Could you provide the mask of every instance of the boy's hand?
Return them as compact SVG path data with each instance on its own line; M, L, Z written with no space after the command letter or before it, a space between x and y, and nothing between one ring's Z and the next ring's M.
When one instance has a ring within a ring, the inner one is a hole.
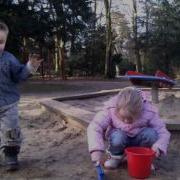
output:
M29 61L33 67L39 67L40 63L44 60L42 59L40 59L40 55L38 54L32 54L30 55L29 56Z
M155 143L151 148L155 153L156 157L159 157L160 155L160 150Z
M40 59L40 55L38 54L33 54L29 55L29 60L27 64L27 68L28 68L31 74L35 74L37 70L40 65L40 64L43 60L44 59Z

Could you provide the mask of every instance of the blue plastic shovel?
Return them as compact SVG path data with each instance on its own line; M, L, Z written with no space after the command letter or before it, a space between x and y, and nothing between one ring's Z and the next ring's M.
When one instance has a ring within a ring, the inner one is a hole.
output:
M98 174L98 180L104 180L104 173L103 169L101 165L97 165L99 166L96 166L97 176Z

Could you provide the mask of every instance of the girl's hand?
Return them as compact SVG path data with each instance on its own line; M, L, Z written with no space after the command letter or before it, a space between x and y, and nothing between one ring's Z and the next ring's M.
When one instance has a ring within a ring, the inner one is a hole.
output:
M156 157L159 157L161 153L159 148L158 148L156 144L154 144L151 148L155 153Z
M95 151L91 153L91 158L92 162L96 164L98 162L99 164L102 160L103 151L102 153L102 151Z

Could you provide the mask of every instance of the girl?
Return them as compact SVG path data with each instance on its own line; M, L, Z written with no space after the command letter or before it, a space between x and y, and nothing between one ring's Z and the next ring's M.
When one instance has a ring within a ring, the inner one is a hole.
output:
M157 157L162 154L166 154L170 138L170 134L167 130L164 122L160 119L155 107L148 101L145 98L142 92L136 88L132 87L128 87L123 89L120 93L106 102L104 107L102 111L98 112L90 124L87 131L88 139L89 151L91 154L91 158L93 162L97 164L101 163L102 156L105 150L105 146L104 141L105 137L108 141L109 145L107 150L111 158L104 162L105 168L117 168L123 159L124 149L129 146L138 146L151 147L155 152Z

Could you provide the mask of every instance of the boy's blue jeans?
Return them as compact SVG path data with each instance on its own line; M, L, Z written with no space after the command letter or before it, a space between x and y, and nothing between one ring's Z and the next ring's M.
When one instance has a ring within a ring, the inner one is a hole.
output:
M18 103L14 103L14 104L9 105L5 107L0 108L0 148L4 147L5 146L19 146L21 145L22 137L19 124L18 109Z
M110 134L108 139L109 145L108 151L113 155L121 155L124 153L124 149L127 147L133 146L137 146L150 147L156 142L158 138L158 134L157 133L154 129L150 128L144 128L139 134L134 137L130 137L123 131L119 129L114 129Z

